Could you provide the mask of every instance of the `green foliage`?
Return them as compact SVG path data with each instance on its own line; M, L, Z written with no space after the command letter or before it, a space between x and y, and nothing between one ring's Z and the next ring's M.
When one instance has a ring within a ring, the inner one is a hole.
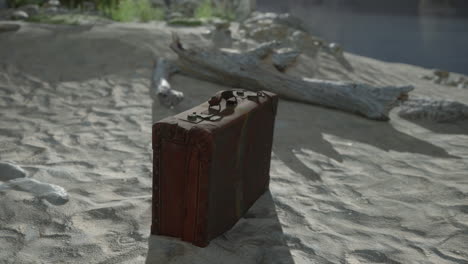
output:
M210 0L205 0L196 8L194 16L196 18L203 19L207 19L216 17L231 21L235 19L235 15L234 10L224 10L213 7Z
M234 21L236 17L235 12L231 10L224 10L226 11L222 11L215 13L215 17L220 17L218 18L224 19L230 21Z
M210 18L214 16L214 8L213 8L211 3L210 0L204 0L196 9L194 14L195 18Z
M41 15L37 15L29 18L27 21L32 22L40 23L53 24L62 24L75 25L79 24L79 19L70 15L47 15L43 14Z
M27 19L27 21L31 22L51 24L57 24L74 25L87 24L91 23L92 24L98 22L104 22L108 20L102 17L102 16L82 14L38 14Z
M162 20L164 15L163 10L158 8L153 8L148 0L122 0L118 1L114 0L105 0L99 2L98 9L113 20L122 22L139 21L147 22L153 20Z
M176 18L168 21L167 23L171 25L186 26L200 26L204 23L203 22L201 19L191 18Z
M107 17L113 20L124 22L137 21L146 22L154 20L164 20L164 12L163 8L154 8L149 0L60 0L61 4L70 8L81 8L84 1L90 1L95 3L98 10ZM235 19L235 15L233 10L223 10L219 8L214 8L210 0L204 0L197 7L193 18L189 17L171 19L168 23L172 25L194 26L198 26L213 18L220 18L231 21ZM70 17L61 17L48 15L41 15L29 19L34 22L61 24L76 24ZM10 7L17 7L28 4L36 4L41 5L45 0L6 0Z
M153 20L163 20L164 16L164 12L162 8L153 8L149 0L137 0L135 4L136 8L138 11L138 16L142 22L147 22Z

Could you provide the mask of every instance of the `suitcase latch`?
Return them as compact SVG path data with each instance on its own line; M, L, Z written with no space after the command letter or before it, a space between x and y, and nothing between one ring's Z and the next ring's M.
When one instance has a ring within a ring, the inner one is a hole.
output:
M203 121L217 121L221 119L222 117L218 115L214 114L207 114L194 112L192 113L187 115L186 119L181 119L192 123L199 123Z

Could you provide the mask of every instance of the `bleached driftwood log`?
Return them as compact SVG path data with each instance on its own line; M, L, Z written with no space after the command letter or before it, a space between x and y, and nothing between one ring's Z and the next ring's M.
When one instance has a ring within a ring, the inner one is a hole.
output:
M155 62L155 64L151 81L151 95L154 101L157 98L161 104L167 107L172 107L176 105L182 101L184 96L182 92L171 89L169 81L170 76L178 71L176 66L168 60L160 58Z
M283 72L297 61L297 58L300 54L301 53L293 49L287 48L283 49L279 49L276 53L272 55L272 62L278 71Z
M311 79L303 79L286 75L271 67L266 68L263 59L272 54L279 44L275 42L266 43L246 53L230 53L225 51L198 49L185 49L180 42L178 36L174 35L170 48L178 55L177 67L184 73L196 78L202 79L228 86L237 87L255 91L266 90L276 93L282 98L301 102L315 104L342 110L358 114L374 120L388 120L388 113L397 103L399 99L407 98L409 92L415 88L411 86L398 86L375 87L365 84L349 83Z
M468 119L468 105L463 104L459 102L447 100L435 100L427 98L422 98L418 99L411 99L402 104L401 109L398 114L400 116L407 119L414 120L426 120L438 122L454 122Z

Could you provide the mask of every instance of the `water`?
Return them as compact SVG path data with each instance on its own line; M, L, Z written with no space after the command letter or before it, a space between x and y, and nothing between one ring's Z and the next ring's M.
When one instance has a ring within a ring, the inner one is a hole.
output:
M438 68L461 73L468 74L468 17L462 15L445 17L427 16L419 16L413 12L400 12L393 15L388 12L357 12L351 8L339 8L331 6L315 6L309 2L285 1L280 4L269 1L258 1L258 7L259 11L280 12L288 12L301 18L309 31L329 41L340 43L347 51L357 54L391 62L399 62L416 65L428 68Z

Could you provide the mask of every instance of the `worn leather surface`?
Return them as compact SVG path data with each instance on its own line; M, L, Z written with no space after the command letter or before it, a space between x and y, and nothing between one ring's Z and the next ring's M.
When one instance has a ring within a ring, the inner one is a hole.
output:
M254 93L246 93L237 98L237 104L230 104L221 99L219 108L210 108L208 102L172 117L159 121L153 125L153 150L154 154L153 181L153 212L152 233L180 238L199 246L206 246L210 240L228 230L237 222L268 187L273 130L277 104L277 96L271 93L265 92L258 96Z

